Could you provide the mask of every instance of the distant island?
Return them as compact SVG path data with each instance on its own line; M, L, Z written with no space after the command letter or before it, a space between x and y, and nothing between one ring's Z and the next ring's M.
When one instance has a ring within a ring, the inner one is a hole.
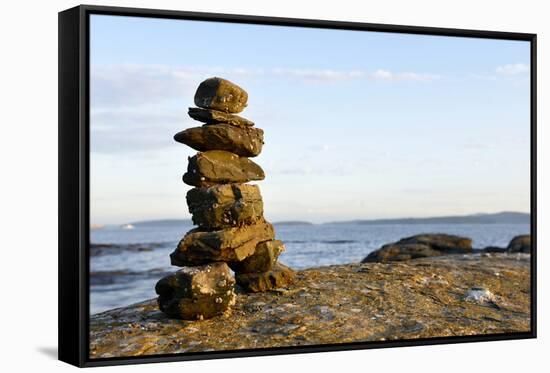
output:
M373 225L386 225L401 224L405 225L424 224L530 224L530 214L518 212L500 212L498 213L481 213L468 215L456 216L427 217L423 218L416 217L406 218L378 219L360 219L341 221L333 221L321 224L350 224ZM188 226L192 225L191 219L163 219L161 220L153 220L132 222L125 224L135 227L145 226L149 227L176 226ZM297 226L314 225L314 223L300 220L275 221L273 224L277 226ZM90 227L93 229L100 229L106 226L95 224Z
M274 222L273 225L284 226L292 226L309 225L313 225L313 223L306 221L301 221L295 220L297 221L284 221Z
M469 215L457 216L430 217L424 218L404 218L384 219L360 220L338 221L332 222L329 224L353 224L376 225L410 224L530 224L530 214L518 212L501 212L499 213L482 213Z
M164 219L160 220L154 220L142 221L132 222L128 224L131 225L135 227L144 226L149 226L147 227L156 226L163 226L186 225L192 225L192 223L190 219Z

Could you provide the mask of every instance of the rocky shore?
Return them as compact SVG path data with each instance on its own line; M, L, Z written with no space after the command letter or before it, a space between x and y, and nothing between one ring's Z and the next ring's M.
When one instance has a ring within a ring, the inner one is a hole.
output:
M530 328L530 255L522 252L490 253L486 252L427 257L404 261L372 262L314 268L296 272L295 284L290 288L278 288L264 293L247 293L237 290L235 306L227 313L209 320L193 321L172 319L159 311L156 299L92 315L90 322L90 349L92 358L274 347L311 345L350 342L502 333L509 332L528 332Z

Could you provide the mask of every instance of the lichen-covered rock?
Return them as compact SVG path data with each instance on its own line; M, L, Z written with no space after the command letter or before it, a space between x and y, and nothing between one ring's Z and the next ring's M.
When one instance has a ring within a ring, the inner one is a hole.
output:
M235 304L234 279L228 266L224 263L214 263L206 265L193 267L186 267L171 275L162 278L156 285L155 290L158 295L158 303L160 310L172 317L191 320L198 319L207 319L223 313L230 307Z
M189 190L186 197L189 211L192 215L192 219L193 223L201 227L210 229L234 227L245 224L251 224L263 217L263 202L258 185L240 184L224 184L210 187L194 188Z
M234 126L245 127L249 127L254 126L254 122L250 121L250 120L234 114L230 114L222 111L209 109L197 108L189 108L188 115L193 119L203 123L210 124L215 124L224 123L229 124Z
M248 292L263 292L274 289L287 287L293 283L295 276L295 272L288 267L280 263L276 263L274 267L269 271L261 273L236 273L235 278L238 285Z
M247 106L248 95L246 91L237 85L225 79L217 77L213 77L201 82L195 94L194 99L195 105L204 108L217 110L229 113L239 113Z
M227 124L217 124L198 127L189 128L176 134L174 137L175 141L185 144L196 150L202 151L215 150L222 150L234 153L241 156L252 157L259 155L262 149L263 143L263 130L252 127L238 127Z
M253 224L220 230L206 230L199 228L194 229L188 232L180 242L175 250L170 256L172 265L181 266L198 265L214 261L232 262L241 261L253 254L256 247L259 242L270 240L274 238L275 233L272 225L262 219Z
M397 242L388 244L373 252L363 259L363 262L376 262L401 261L419 258L437 256L450 254L467 253L472 252L472 240L468 238L445 234L422 234L402 239Z
M530 255L522 253L485 256L478 254L453 255L419 259L406 262L352 264L321 267L298 271L291 289L275 289L269 292L251 293L237 293L237 300L231 312L202 322L173 319L159 311L156 300L150 300L90 316L90 358L149 356L157 354L192 353L211 351L313 346L327 344L443 337L449 337L529 332L531 327L531 298ZM480 304L467 300L468 291L475 287L482 287L495 295L493 302Z
M260 166L248 159L226 151L216 150L213 150L199 153L189 159L188 170L183 176L183 180L186 184L199 187L206 186L211 186L216 184L237 183L242 183L257 180L263 180L265 176L264 172Z
M277 262L277 259L280 254L285 251L285 247L282 241L278 240L272 240L261 242L257 245L253 254L240 262L229 263L230 267L237 273L256 273L267 272L273 269Z
M512 252L517 252L530 253L531 251L531 236L529 235L521 235L513 238L509 244L507 248L507 251Z

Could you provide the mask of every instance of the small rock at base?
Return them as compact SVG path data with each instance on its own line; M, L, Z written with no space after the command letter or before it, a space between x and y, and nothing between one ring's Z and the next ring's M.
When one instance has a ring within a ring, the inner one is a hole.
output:
M235 277L237 284L243 288L246 292L265 292L277 288L286 287L290 285L294 282L295 272L288 267L278 262L271 271L260 273L248 273L236 274Z
M230 114L222 111L209 109L199 108L189 108L188 114L191 118L200 122L205 123L209 125L214 124L224 123L235 126L244 127L249 127L254 126L254 122L240 116L234 114Z
M165 277L158 281L155 287L155 291L159 296L157 300L161 311L172 317L191 320L198 320L207 319L223 313L230 307L235 304L234 279L228 266L224 263L212 263L207 265L192 267L186 267L171 275Z
M263 169L257 164L245 157L240 157L237 155L226 151L216 150L201 152L190 158L187 171L183 176L183 180L186 184L199 187L230 183L242 183L257 180L263 180L265 176Z
M278 240L272 240L261 242L257 245L253 254L240 262L229 263L230 268L239 274L250 273L258 273L267 272L273 269L276 264L278 256L285 251L285 247L282 241Z
M225 79L217 77L213 77L205 80L199 86L195 94L194 99L195 105L204 108L217 110L229 113L239 113L247 106L248 95L246 91L237 85Z
M216 124L190 128L178 133L174 136L175 141L182 143L189 146L198 151L222 150L234 153L241 156L252 157L259 155L262 149L263 143L263 130L256 128L252 128L238 127L227 124Z

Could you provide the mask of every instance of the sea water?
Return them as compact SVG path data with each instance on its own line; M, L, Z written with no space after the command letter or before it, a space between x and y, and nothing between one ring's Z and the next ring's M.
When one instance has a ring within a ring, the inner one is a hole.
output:
M127 305L155 297L154 286L161 277L176 270L170 263L169 255L175 248L179 240L193 226L181 222L172 224L156 225L139 225L130 230L119 227L107 227L91 231L91 244L118 245L112 249L106 248L99 253L90 257L90 313L95 313L110 309ZM285 242L286 250L279 258L283 263L295 269L348 263L361 261L367 254L383 245L411 235L423 233L446 233L472 238L475 249L490 246L505 247L514 236L522 234L529 234L530 229L529 224L391 224L371 225L356 223L335 223L337 224L287 225L275 225L277 238Z

